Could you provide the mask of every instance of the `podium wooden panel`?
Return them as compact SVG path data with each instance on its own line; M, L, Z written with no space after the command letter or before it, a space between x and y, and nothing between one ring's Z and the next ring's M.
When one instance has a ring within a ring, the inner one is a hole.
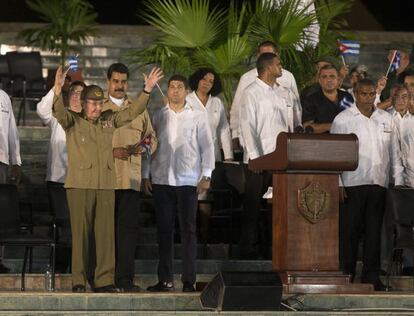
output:
M355 170L358 165L358 139L354 134L348 135L280 133L277 139L277 146L274 152L256 159L249 161L249 170L265 170L273 173L273 197L272 201L273 209L272 266L280 275L284 284L285 293L361 293L374 291L371 284L351 284L349 275L345 275L339 271L339 188L339 173L346 170Z

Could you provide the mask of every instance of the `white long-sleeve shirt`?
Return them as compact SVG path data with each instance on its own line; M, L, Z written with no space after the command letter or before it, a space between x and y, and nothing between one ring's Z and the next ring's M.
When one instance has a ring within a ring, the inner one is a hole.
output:
M211 177L211 173L215 166L214 151L214 146L206 112L192 107L187 103L180 112L176 113L167 105L158 110L153 117L153 127L156 132L158 140L158 148L151 158L150 169L148 159L143 159L143 178L148 178L151 172L152 183L157 184L175 186L197 186L198 183L202 176Z
M47 166L46 180L55 182L64 183L67 172L67 159L66 136L65 132L54 116L52 114L52 110L54 94L53 90L50 90L41 100L37 105L37 113L43 123L51 129L51 135L49 143Z
M9 165L21 165L20 148L19 136L17 128L10 98L7 93L0 89L0 162Z
M363 115L355 105L343 111L335 117L330 130L330 134L348 134L353 133L357 135L359 142L359 161L358 168L353 171L344 171L341 176L342 185L346 187L364 185L378 185L384 187L388 187L390 170L394 178L396 185L402 185L402 167L400 159L400 152L398 147L397 130L391 115L385 111L376 108L370 118Z
M404 186L414 187L414 115L408 112L402 117L398 113L399 117L398 119L394 118L394 119L399 121L399 125L397 131L398 140L400 148L402 165L403 165L402 181Z
M230 113L230 126L232 134L232 138L238 138L240 135L240 110L243 99L243 95L244 91L250 84L254 82L258 75L257 68L254 68L242 75L239 81L235 94L231 108ZM296 81L292 73L287 70L282 69L282 73L281 77L277 78L277 82L280 86L288 89L294 104L294 114L298 121L301 122L301 116L302 118L301 110L299 93L297 87Z
M210 95L207 102L205 106L200 100L194 91L192 93L188 94L186 99L189 104L194 107L206 112L208 117L212 137L214 145L215 155L215 161L222 161L221 153L220 149L222 148L224 153L224 159L233 159L232 143L230 129L223 104L220 98L216 97Z
M276 140L279 133L283 131L288 132L289 126L293 126L292 116L289 114L292 110L290 105L280 95L279 88L275 84L273 88L258 78L254 82L246 88L242 98L240 118L241 133L244 143L245 152L244 153L244 162L247 163L249 159L254 159L274 151L276 147Z

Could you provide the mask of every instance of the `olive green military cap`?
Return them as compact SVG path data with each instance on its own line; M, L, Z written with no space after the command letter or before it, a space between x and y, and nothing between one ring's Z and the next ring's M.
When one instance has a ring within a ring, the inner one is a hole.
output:
M86 100L103 100L104 98L104 93L102 89L99 86L95 85L89 85L84 88L81 95L81 99L85 101Z

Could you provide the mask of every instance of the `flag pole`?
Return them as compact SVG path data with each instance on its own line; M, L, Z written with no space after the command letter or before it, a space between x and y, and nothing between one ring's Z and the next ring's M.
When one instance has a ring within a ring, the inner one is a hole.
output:
M386 77L388 77L389 72L391 68L392 64L394 61L397 51L398 50L394 50L393 56L390 63L386 73L385 76Z
M346 64L343 54L341 54L341 58L344 66L346 66Z
M158 83L156 83L156 85L158 89L162 95L164 98L165 96L165 95L160 87ZM145 74L142 75L145 77Z

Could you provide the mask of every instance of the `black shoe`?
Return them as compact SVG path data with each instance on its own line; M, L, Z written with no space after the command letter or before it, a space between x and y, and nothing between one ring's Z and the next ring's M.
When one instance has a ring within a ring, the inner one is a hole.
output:
M174 291L174 286L172 282L158 282L158 283L152 286L147 287L147 291L154 292L165 292Z
M11 269L7 267L2 263L0 263L0 273L9 273Z
M86 292L86 289L84 285L76 285L72 287L72 292L75 293L82 293Z
M182 291L185 292L194 292L196 291L194 285L192 283L188 282L184 282L183 285Z
M375 292L376 291L385 291L390 290L390 288L386 289L388 288L383 284L379 278L378 278L371 280L363 278L361 278L361 283L369 283L373 284Z
M138 286L137 285L133 285L131 286L120 287L118 288L122 291L120 292L131 293L137 293L142 291L142 289Z
M95 293L121 293L121 290L114 285L106 285L108 286L99 287L95 287L94 290Z

